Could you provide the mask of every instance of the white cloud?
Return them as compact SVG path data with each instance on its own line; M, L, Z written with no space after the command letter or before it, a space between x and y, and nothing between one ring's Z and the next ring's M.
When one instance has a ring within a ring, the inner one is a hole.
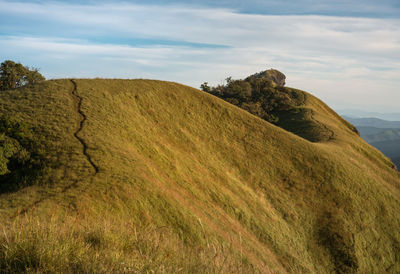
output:
M267 67L278 68L288 75L288 84L307 90L336 105L346 107L356 102L368 105L380 104L392 109L399 108L400 94L400 19L347 18L322 16L277 16L242 14L223 9L199 9L176 6L156 6L125 4L82 5L53 3L33 4L0 1L0 15L17 15L46 22L63 30L58 33L46 33L45 37L34 37L0 36L0 43L3 56L26 58L37 62L49 76L62 75L62 71L54 72L54 68L62 68L66 76L97 77L128 77L134 76L173 80L196 86L205 80L215 84L230 75L239 79ZM97 35L103 37L113 37L116 44L115 37L160 39L196 43L225 45L229 48L216 48L180 46L150 45L144 47L88 42L89 38ZM80 61L79 69L73 69L73 63ZM62 37L62 33L68 33L68 37Z

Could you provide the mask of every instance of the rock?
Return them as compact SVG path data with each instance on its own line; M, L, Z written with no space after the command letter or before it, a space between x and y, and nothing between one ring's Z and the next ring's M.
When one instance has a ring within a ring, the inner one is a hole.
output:
M271 81L278 86L284 86L285 84L286 77L284 74L277 70L273 69L268 69L270 70L263 71L250 76L245 79L247 81L248 81L252 78L258 79L260 78L264 78Z

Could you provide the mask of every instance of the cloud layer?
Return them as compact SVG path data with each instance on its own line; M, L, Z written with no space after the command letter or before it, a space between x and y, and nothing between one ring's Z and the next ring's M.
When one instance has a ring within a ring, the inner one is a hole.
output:
M197 87L205 80L215 85L228 76L242 78L252 73L271 67L279 69L287 75L289 85L310 91L337 108L357 107L378 110L395 111L400 108L400 18L364 18L312 15L281 15L243 14L230 9L200 8L171 4L166 6L122 3L118 4L65 4L58 2L33 3L0 1L0 58L17 60L27 64L38 66L47 77L96 77L153 78L176 81Z

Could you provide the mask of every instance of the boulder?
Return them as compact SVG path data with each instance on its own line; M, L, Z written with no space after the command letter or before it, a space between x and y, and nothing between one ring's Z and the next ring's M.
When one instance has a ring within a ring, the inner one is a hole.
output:
M268 69L270 70L263 71L250 76L245 79L247 81L248 81L252 78L258 79L260 78L264 78L271 81L277 86L284 86L285 84L286 77L284 74L277 70L273 69Z

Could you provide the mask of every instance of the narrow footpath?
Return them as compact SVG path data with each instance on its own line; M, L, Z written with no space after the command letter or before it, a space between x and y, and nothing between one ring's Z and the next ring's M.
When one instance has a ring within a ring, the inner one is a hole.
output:
M78 114L80 117L79 128L75 131L74 135L77 140L82 144L83 148L83 153L92 167L93 167L95 174L94 172L95 176L99 171L98 167L93 161L87 151L88 147L84 139L79 136L79 134L82 130L85 122L87 119L86 115L83 112L81 108L82 102L83 99L77 93L77 85L75 81L71 79L73 86L72 94L75 102L75 109Z

